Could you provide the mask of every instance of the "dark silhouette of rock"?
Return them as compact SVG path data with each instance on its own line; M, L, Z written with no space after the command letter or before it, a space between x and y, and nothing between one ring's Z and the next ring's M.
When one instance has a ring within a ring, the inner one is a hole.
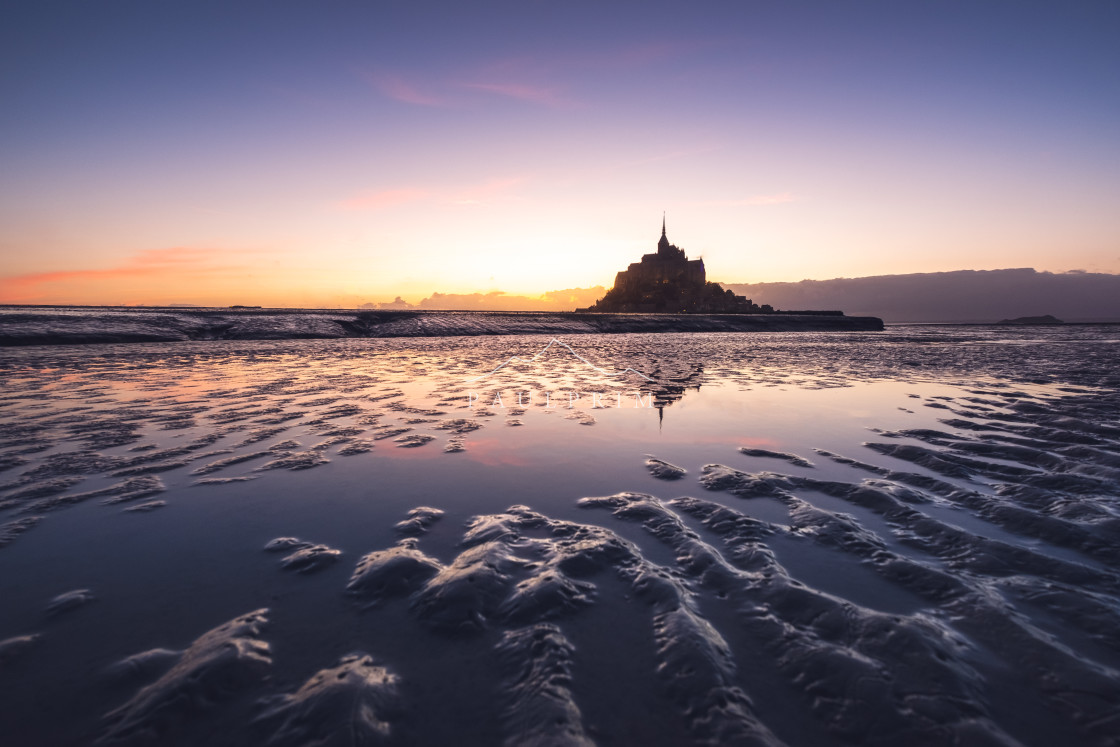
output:
M711 313L772 313L774 309L758 306L716 283L707 281L703 259L689 260L684 251L668 241L663 217L662 233L655 253L645 254L639 262L630 264L627 269L618 273L613 287L591 307L579 311L606 312Z
M1015 325L1047 325L1064 324L1064 322L1051 315L1046 315L1042 316L1028 316L1011 319L1003 319L998 324Z

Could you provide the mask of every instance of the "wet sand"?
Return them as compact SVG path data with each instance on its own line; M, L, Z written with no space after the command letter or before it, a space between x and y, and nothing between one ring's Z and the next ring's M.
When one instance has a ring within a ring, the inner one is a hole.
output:
M473 336L486 335L570 335L639 333L829 331L882 331L883 321L874 317L846 316L834 311L763 314L700 314L440 311L433 310L385 311L225 308L45 307L0 307L0 346L142 342L176 342L202 340L263 340Z
M1120 335L1115 327L1072 329L896 327L881 333L584 335L434 339L233 341L10 348L0 352L5 385L0 401L0 731L5 745L72 744L953 744L1095 745L1113 743L1120 731Z

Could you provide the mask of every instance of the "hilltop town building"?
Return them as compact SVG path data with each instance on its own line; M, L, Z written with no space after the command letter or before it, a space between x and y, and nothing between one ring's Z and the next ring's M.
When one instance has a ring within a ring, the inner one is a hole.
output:
M604 297L586 310L596 312L723 313L757 313L771 310L767 308L760 308L749 300L722 288L719 284L707 281L703 259L689 260L685 252L668 241L664 216L662 231L656 252L644 255L639 262L631 263L626 270L617 273L614 285Z

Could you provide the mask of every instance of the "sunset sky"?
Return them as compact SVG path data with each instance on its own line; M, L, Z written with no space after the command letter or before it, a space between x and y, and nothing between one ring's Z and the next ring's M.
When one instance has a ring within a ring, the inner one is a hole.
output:
M616 272L654 248L666 210L670 240L707 264L709 279L737 283L1007 267L1120 273L1120 2L900 2L423 2L54 2L6 2L0 24L0 303L151 304L185 303L333 306L495 291L532 296L555 290L610 285Z

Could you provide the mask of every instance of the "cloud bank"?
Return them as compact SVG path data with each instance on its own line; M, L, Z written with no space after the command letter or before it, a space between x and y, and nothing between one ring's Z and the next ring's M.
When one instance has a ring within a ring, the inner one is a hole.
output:
M104 296L127 295L130 289L150 287L154 283L190 280L202 285L238 273L244 273L251 260L252 251L204 247L170 247L140 251L111 267L40 272L0 277L0 303L30 303L41 302L46 289L59 284L82 288L85 292L91 287L106 288Z
M379 309L479 310L500 311L569 311L590 305L605 294L606 290L602 285L589 288L581 288L550 291L538 297L508 294L500 291L465 294L448 294L436 292L415 304L411 304L398 297L392 302L363 304L362 308Z

